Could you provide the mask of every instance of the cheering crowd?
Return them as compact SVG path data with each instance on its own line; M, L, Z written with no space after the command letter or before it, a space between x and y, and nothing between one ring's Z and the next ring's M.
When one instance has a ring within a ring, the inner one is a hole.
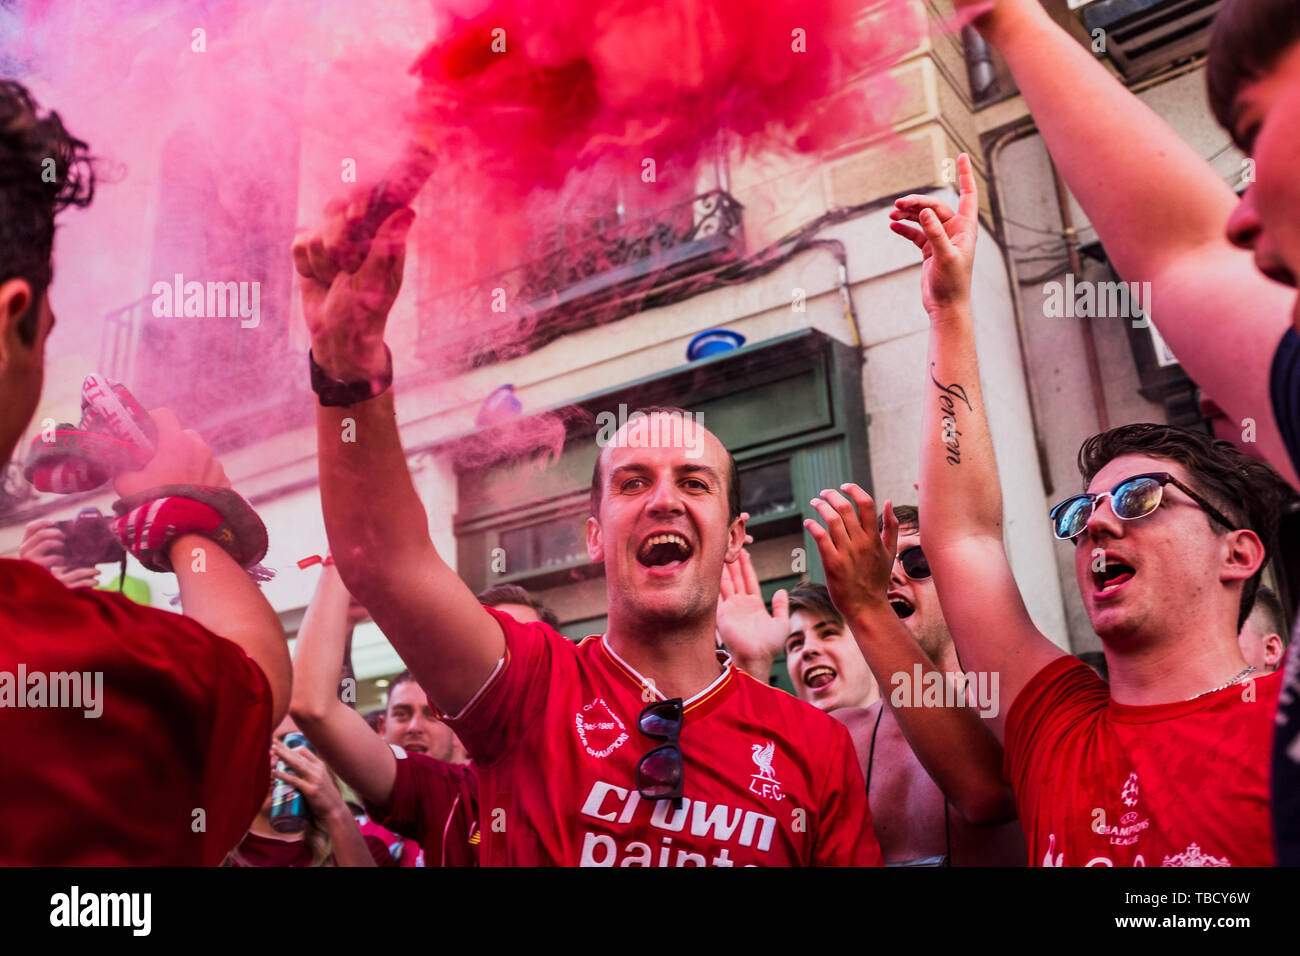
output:
M164 410L153 412L156 454L114 478L117 539L147 567L176 574L183 616L143 607L91 586L94 572L66 566L64 533L48 521L29 526L20 560L0 560L0 673L102 673L102 716L19 703L25 689L0 684L0 765L5 768L0 862L11 864L368 865L975 865L1238 866L1300 863L1300 658L1263 577L1300 464L1300 138L1300 10L1292 0L1227 0L1215 24L1207 71L1213 113L1254 164L1255 179L1240 200L1188 145L1031 0L1000 0L975 23L1006 59L1059 169L1125 280L1151 282L1161 332L1190 373L1235 420L1253 419L1258 441L1244 447L1164 424L1125 424L1089 438L1078 453L1082 490L1051 509L1050 531L1074 551L1078 592L1106 656L1092 666L1064 652L1031 621L1003 547L1004 506L982 394L969 290L979 228L977 187L969 159L960 156L958 208L925 194L898 198L890 227L923 255L921 298L931 324L917 505L876 502L849 474L810 503L819 520L805 521L826 576L764 601L749 553L734 458L684 409L656 406L630 419L600 450L593 470L586 550L605 573L608 630L576 644L558 634L554 614L517 587L474 594L435 549L399 436L385 323L401 284L412 209L398 209L369 237L356 228L367 210L355 197L330 203L321 226L291 248L310 338L323 518L332 551L289 657L280 621L251 575L261 523L201 439ZM38 404L49 333L54 215L94 197L89 150L13 81L0 83L0 461L13 454ZM374 727L340 693L349 631L370 617L407 664ZM305 829L287 835L273 825L274 782L293 785L308 809ZM797 697L769 685L773 662L783 653Z

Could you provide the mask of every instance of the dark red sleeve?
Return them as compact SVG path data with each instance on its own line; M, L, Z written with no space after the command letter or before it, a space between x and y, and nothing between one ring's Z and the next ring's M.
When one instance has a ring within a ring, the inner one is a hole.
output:
M423 754L408 754L398 759L391 807L387 808L367 802L364 808L375 822L401 836L417 841L424 851L426 866L465 865L465 857L477 855L468 850L471 826L477 815L477 782L472 767L440 761Z
M369 851L377 867L386 868L393 868L398 867L398 862L393 856L390 850L387 837L381 834L397 838L397 834L392 833L373 820L368 820L359 826L361 833Z
M1106 706L1109 699L1109 686L1083 662L1067 654L1052 661L1035 674L1015 698L1008 713L1005 728L1004 775L1011 785L1018 804L1030 781L1040 778L1039 768L1056 743L1075 726ZM1021 820L1033 819L1022 811Z
M269 682L262 671L239 646L180 614L139 606L118 595L98 593L111 607L121 653L150 672L153 691L138 686L132 702L142 733L170 732L175 736L170 745L180 757L193 765L197 784L196 807L180 809L201 841L200 855L204 865L218 866L229 851L240 842L263 804L271 782L268 754L271 735L272 702Z
M505 654L497 669L460 713L445 718L463 742L477 765L484 767L493 765L508 753L541 712L551 680L557 653L573 652L573 644L546 625L539 622L520 624L509 615L486 607L502 628L506 644Z
M813 863L818 866L883 866L883 858L874 830L861 770L852 740L846 728L836 721L831 729L831 739L826 761L828 770L826 785L820 804L820 814Z
M73 709L0 710L0 767L5 767L5 809L27 824L0 837L0 860L51 865L218 865L243 836L268 793L272 705L269 685L260 668L236 645L181 615L141 606L114 592L66 589L46 571L26 562L0 560L0 671L23 665L31 671L72 672L103 676L100 712L92 720Z
M272 703L269 682L260 667L237 645L210 632L188 618L181 618L184 627L193 629L208 649L202 660L196 662L208 680L195 704L208 712L205 739L199 741L203 760L201 800L207 811L208 840L203 850L207 865L218 865L231 847L237 844L263 805L271 781L268 754L272 730Z

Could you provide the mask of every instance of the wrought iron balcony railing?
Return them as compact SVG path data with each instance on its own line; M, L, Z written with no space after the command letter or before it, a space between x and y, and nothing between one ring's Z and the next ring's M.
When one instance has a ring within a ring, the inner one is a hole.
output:
M598 218L575 228L557 232L541 255L506 271L427 298L419 304L421 353L427 358L445 361L450 354L460 366L477 366L531 351L566 333L631 314L650 304L663 305L699 291L685 280L743 256L742 206L726 191L715 189L642 219L619 224ZM493 313L492 304L504 298L505 314Z

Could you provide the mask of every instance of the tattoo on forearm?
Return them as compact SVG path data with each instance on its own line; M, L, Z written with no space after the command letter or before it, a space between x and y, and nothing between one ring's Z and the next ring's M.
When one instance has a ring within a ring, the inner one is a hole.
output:
M941 418L942 432L941 439L947 450L946 460L951 465L961 464L960 437L961 433L957 427L957 399L969 410L973 410L965 389L961 384L955 383L948 385L941 384L935 377L932 362L931 367L931 380L940 393L938 397L942 414Z

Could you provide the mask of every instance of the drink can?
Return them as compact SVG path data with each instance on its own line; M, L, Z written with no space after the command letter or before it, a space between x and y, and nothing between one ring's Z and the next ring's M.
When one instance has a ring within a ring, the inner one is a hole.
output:
M305 799L296 787L277 778L272 789L272 803L270 813L270 822L273 829L282 833L297 833L304 830L310 818L310 810ZM284 746L290 749L302 747L312 750L305 736L299 732L293 732L286 735L283 740ZM280 759L276 768L283 773L289 771L285 761Z

